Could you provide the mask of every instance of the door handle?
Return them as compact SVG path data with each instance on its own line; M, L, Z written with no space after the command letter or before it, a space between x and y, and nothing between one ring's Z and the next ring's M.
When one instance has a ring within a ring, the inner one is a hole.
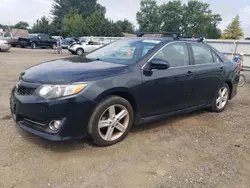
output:
M224 71L223 66L222 68L221 66L219 71L222 72Z
M186 76L191 77L193 76L193 72L192 71L188 71L186 75Z

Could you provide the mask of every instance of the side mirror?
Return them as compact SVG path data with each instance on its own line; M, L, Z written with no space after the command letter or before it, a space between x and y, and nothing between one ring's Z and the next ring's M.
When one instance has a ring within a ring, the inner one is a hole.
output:
M149 63L149 69L153 70L152 69L164 70L169 68L170 66L168 62L164 60L160 59L152 59Z

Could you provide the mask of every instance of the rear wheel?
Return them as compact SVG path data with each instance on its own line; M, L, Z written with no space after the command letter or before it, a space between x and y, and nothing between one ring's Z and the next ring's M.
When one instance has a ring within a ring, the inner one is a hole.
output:
M107 146L115 144L119 142L124 139L127 135L132 125L133 119L133 110L130 104L126 99L116 96L111 96L98 104L93 113L90 119L88 127L88 132L92 137L95 143L99 146Z
M31 44L31 48L34 49L36 49L36 43L32 42Z
M56 49L57 47L56 43L55 45L54 43L52 46L52 49Z
M215 94L212 105L211 110L215 112L220 112L224 110L228 102L229 98L230 90L229 86L225 83L224 83Z

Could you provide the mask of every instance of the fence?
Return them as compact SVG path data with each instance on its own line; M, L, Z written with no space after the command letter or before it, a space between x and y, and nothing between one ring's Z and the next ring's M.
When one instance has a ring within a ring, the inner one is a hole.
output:
M223 53L230 59L232 60L234 56L234 55L238 55L239 53L243 52L245 56L244 57L244 62L243 66L245 66L250 67L250 41L246 40L222 40L206 39L207 44L208 43ZM105 44L107 44L111 42L125 38L126 37L81 37L81 40L86 41L90 40L90 39L94 41L101 41Z

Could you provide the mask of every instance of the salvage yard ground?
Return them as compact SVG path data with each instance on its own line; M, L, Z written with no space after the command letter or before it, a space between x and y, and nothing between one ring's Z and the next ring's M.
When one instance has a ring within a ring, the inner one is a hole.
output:
M248 74L248 83L238 90L238 94L234 100L230 102L225 111L219 114L208 112L204 110L185 115L170 118L164 121L133 127L131 132L125 140L111 147L101 148L94 146L90 140L79 140L63 142L51 142L25 132L16 127L9 113L9 94L21 71L28 67L44 61L71 56L66 50L63 54L53 54L53 50L36 50L12 48L9 53L0 53L0 142L0 188L42 188L46 187L61 188L132 188L136 187L147 188L186 188L190 187L215 188L250 188L250 182L250 78Z

